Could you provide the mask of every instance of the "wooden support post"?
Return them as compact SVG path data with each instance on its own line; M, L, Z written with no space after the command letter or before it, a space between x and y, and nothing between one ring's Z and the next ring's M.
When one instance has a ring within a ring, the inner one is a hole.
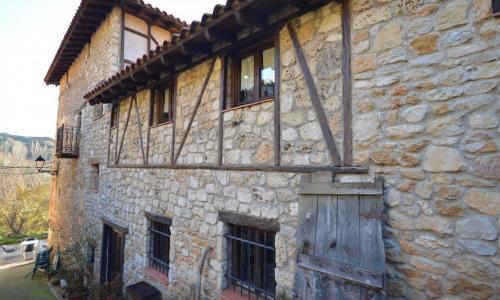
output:
M107 161L108 166L110 163L110 158L111 144L112 128L112 122L111 124L112 119L110 115L109 129L108 138L108 144Z
M342 26L343 48L342 70L343 80L343 92L342 96L343 102L343 128L344 132L343 137L344 141L343 146L343 150L344 154L343 159L343 164L346 166L351 166L353 162L353 149L352 116L352 81L351 58L351 41L350 2L349 0L345 0L342 5Z
M278 30L275 35L275 75L274 98L274 155L275 165L278 166L281 164L281 139L280 104L280 43L280 30Z
M139 130L139 137L142 155L143 159L143 162L146 166L146 159L143 141L142 134L142 126L140 118L140 115L137 103L137 97L135 96L133 96L132 100L133 100L135 108L135 110L137 118L137 123Z
M223 114L225 99L226 101L226 74L227 68L226 61L226 57L224 54L221 58L220 87L220 98L219 109L218 132L218 146L217 161L220 166L223 162L223 142L224 138L223 135L224 129L223 131L224 125L224 114Z
M118 155L118 145L119 135L119 131L120 117L119 119L120 111L120 103L115 104L117 105L116 115L115 117L117 118L116 125L115 145L115 154L114 158L115 164L116 166L118 163L117 159ZM113 105L115 105L114 102Z
M119 163L119 159L121 154L122 149L125 136L128 126L132 108L133 102L132 98L131 100L128 111L125 125L121 140L117 155L115 160L117 165ZM118 131L118 127L117 125L117 129Z
M172 129L171 148L171 164L175 164L175 146L176 126L177 104L177 81L178 77L174 77L174 86L173 105L173 116Z
M216 59L215 57L211 62L208 72L203 85L196 103L192 114L186 130L183 135L179 148L179 149L174 159L173 163L174 165L177 161L179 156L180 156L181 152L190 130L195 117L199 108L202 99L210 78L213 71Z
M152 120L152 115L151 117L153 104L154 98L154 94L153 90L150 90L150 99L148 117L147 131L146 144L146 163L144 164L148 165L149 164L150 136Z
M295 30L289 22L287 26L296 54L300 66L310 95L312 104L314 108L326 143L332 160L333 164L337 166L341 164L341 158L337 149L333 135L329 126L329 124L316 87L313 78L302 49Z

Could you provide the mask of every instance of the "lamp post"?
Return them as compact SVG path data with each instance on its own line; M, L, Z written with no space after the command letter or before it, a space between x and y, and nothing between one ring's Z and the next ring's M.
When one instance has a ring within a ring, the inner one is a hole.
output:
M36 167L39 173L47 173L54 176L55 175L57 175L57 170L45 170L43 169L46 161L40 154L35 160Z

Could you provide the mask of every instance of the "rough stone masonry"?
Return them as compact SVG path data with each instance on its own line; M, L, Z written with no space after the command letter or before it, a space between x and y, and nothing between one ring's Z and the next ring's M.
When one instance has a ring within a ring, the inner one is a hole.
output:
M352 23L353 121L354 163L369 168L368 180L377 174L384 177L387 220L384 229L389 298L495 299L500 293L500 150L500 18L492 17L491 0L354 0L351 4ZM223 236L228 227L217 218L220 210L278 220L281 226L275 240L277 295L291 299L296 258L296 234L298 223L298 186L302 173L156 169L121 169L107 167L108 137L111 136L110 159L114 161L117 146L122 135L131 97L120 103L120 125L109 132L110 107L105 105L104 116L95 120L92 107L86 105L81 112L81 136L79 160L59 160L59 174L54 180L51 208L50 244L62 247L84 236L91 237L96 246L96 273L100 269L102 217L129 228L125 241L124 285L146 280L159 288L167 299L188 295L195 278L197 262L203 249L210 244L215 249L209 257L203 278L204 294L209 298L217 298L226 286L227 250ZM280 64L281 149L273 148L273 101L224 111L224 163L265 164L272 162L273 152L281 150L283 165L326 165L331 163L287 29L280 30ZM342 37L340 5L333 2L293 20L338 146L342 150ZM120 10L114 8L60 82L58 125L74 120L86 92L120 69ZM221 63L218 58L198 113L179 158L179 163L216 163ZM142 271L147 264L147 221L144 212L172 217L169 285L160 284ZM209 66L208 62L182 72L177 79L177 100L175 126L176 144L180 142ZM140 128L133 110L120 160L129 164L142 162L138 130L146 137L148 128L150 90L137 93ZM172 123L151 128L149 161L156 163L170 162ZM100 163L100 184L98 193L89 191L90 164Z

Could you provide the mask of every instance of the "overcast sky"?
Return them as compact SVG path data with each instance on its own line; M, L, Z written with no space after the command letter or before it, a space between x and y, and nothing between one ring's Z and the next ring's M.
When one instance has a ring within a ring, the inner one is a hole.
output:
M0 133L5 132L18 135L54 137L58 102L58 87L45 85L43 79L49 67L63 37L81 0L0 0L0 56L2 60L0 64ZM146 0L144 1L190 23L193 19L198 21L205 12L212 12L213 7L217 4L224 4L225 0Z

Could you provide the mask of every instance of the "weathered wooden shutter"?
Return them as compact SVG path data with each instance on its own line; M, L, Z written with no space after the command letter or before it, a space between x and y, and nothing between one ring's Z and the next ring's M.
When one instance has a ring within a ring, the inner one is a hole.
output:
M299 299L385 299L385 256L382 235L381 221L383 217L383 183L381 178L377 178L374 183L351 183L311 182L311 176L304 176L299 193L299 228L297 234L297 266L295 274L295 296Z

